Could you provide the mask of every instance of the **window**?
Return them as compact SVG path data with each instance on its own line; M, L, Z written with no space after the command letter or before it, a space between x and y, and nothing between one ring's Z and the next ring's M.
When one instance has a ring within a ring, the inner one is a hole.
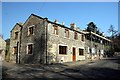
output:
M69 30L67 29L65 29L65 37L69 38Z
M17 54L17 47L14 47L14 54Z
M28 54L32 54L33 49L33 45L31 44L30 44L27 46L28 50Z
M15 32L15 39L18 39L18 32Z
M84 55L84 50L83 49L79 49L79 55Z
M76 39L78 39L78 35L77 32L74 32L74 39L78 40Z
M58 35L58 26L54 26L54 34Z
M32 35L33 33L33 27L29 27L28 31L28 35Z
M81 40L84 41L84 35L82 33Z
M59 54L67 54L67 46L59 46Z

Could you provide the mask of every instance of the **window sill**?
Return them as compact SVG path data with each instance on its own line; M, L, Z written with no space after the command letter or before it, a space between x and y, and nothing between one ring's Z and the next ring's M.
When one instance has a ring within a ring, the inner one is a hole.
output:
M33 34L29 34L31 35L26 35L29 37L35 35Z
M67 39L69 39L71 38L65 37L63 38Z
M74 40L79 41L78 39L74 39Z
M25 55L33 55L33 53L31 54L26 53L28 54Z
M58 54L61 55L68 55L66 54Z
M15 40L19 40L17 39L12 39Z
M59 37L59 35L52 33L54 34L50 34L58 37Z
M84 41L80 41L84 43L86 42Z
M78 55L81 56L86 56L84 55Z

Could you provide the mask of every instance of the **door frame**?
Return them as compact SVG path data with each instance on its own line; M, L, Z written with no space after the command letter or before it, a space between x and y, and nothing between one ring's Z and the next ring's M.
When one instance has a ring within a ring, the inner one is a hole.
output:
M72 61L76 61L76 47L73 46L72 49ZM75 49L75 53L74 55L73 49Z

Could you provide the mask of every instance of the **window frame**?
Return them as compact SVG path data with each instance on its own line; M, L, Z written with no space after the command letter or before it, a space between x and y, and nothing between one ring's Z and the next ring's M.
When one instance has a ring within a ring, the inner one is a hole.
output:
M74 32L74 39L77 40L78 40L78 33L76 32Z
M28 43L27 46L27 54L30 55L34 54L33 53L33 43ZM28 49L30 44L31 46L32 44L32 50L31 54L29 53L29 49Z
M80 48L78 49L79 51L79 56L84 56L84 49Z
M67 29L65 29L65 37L68 38L69 38L69 30Z
M62 55L67 55L68 46L64 45L59 45L59 54ZM60 47L61 47L61 48L60 49ZM62 51L61 52L61 50L62 50Z
M85 42L83 41L85 41L85 37L83 33L81 36L81 41Z
M34 26L36 25L31 25L33 26L29 26L27 32L28 30L28 36L33 35L34 35ZM32 33L31 35L30 28L32 28Z
M19 33L17 30L15 33L14 31L14 39L18 39ZM16 38L16 34L17 32L17 36Z
M56 35L58 35L58 26L57 25L53 25L54 29L54 32L52 32Z
M17 46L14 46L13 49L13 54L17 54L18 50L17 52Z

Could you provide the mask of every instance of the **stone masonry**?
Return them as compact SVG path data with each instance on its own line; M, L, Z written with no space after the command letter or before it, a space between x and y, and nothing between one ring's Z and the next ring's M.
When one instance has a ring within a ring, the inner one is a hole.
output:
M40 63L46 64L55 63L69 62L76 61L85 60L87 52L86 51L86 45L90 44L89 43L89 41L87 41L85 36L86 32L83 31L78 28L77 27L74 23L71 24L69 28L62 24L57 23L57 21L53 22L49 21L48 18L43 18L39 16L33 14L32 13L23 25L21 25L17 23L11 31L10 44L11 61L13 62L26 64L31 63L29 64ZM16 39L15 40L15 36L16 34L18 38ZM16 51L16 54L13 53ZM100 46L102 45L97 44ZM17 32L19 33L14 33Z

